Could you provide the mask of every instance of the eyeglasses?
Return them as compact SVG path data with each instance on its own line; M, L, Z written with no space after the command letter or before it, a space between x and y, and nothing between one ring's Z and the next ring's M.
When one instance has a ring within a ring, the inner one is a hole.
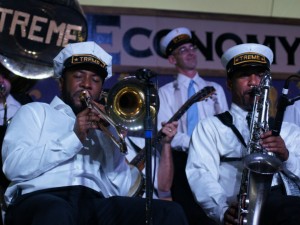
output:
M175 51L174 50L174 54L184 55L190 52L196 52L197 48L198 50L197 46L193 45L189 46L185 47L187 46L182 47Z

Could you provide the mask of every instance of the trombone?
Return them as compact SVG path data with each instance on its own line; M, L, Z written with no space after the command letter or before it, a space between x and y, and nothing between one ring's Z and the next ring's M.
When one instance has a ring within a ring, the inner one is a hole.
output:
M114 121L120 126L124 128L125 130L136 131L143 129L144 125L144 118L146 114L145 99L144 90L146 89L146 85L144 81L138 79L134 76L129 76L124 78L113 86L109 91L108 94L104 93L103 92L103 96L107 96L106 99L106 110L109 116ZM151 117L154 118L157 113L159 105L159 100L156 88L152 85L150 89L150 109Z
M103 119L116 129L117 134L119 138L119 140L113 136L106 126L101 123L98 123L98 125L103 132L108 135L115 145L119 148L122 153L127 153L127 147L125 142L124 137L120 129L117 125L111 118L107 116L108 115L101 110L101 109L91 102L91 98L89 92L85 90L81 92L80 99L85 103L88 108L93 109L99 114L101 115Z
M99 126L102 131L108 135L115 145L119 148L122 153L127 153L127 146L125 142L125 138L122 131L127 130L135 131L143 129L144 117L146 113L145 100L144 91L145 85L143 81L139 80L134 76L129 76L120 81L115 85L111 88L109 92L103 92L102 95L106 100L105 108L105 112L94 104L92 103L91 98L89 92L85 90L81 92L80 98L86 105L89 108L93 109L102 116L102 118L112 126L116 131L118 137L115 137L108 129L108 128L101 123L99 123ZM158 95L155 87L151 88L150 111L153 119L157 113L159 105Z

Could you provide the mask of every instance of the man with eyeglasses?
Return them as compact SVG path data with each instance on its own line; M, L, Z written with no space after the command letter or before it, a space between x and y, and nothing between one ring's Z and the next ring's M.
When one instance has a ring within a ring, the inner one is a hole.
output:
M191 225L200 224L215 224L207 219L199 205L195 203L189 187L185 173L185 168L188 148L192 131L196 123L201 119L226 111L228 108L227 102L223 88L217 83L204 80L199 74L197 70L197 48L194 42L191 31L183 26L172 30L163 38L160 44L161 51L168 60L170 64L174 65L177 71L177 75L175 80L163 86L159 89L160 107L158 114L158 129L161 129L161 123L169 120L192 95L207 86L213 86L216 91L216 95L203 101L193 104L185 114L181 118L178 122L178 131L171 143L173 150L174 172L174 177L171 191L173 200L181 204L185 211Z

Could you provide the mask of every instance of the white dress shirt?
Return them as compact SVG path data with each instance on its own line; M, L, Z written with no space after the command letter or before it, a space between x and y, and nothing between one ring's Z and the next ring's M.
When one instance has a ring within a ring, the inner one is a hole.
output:
M237 195L239 191L242 171L243 167L241 161L225 162L220 161L220 157L243 157L246 153L246 149L230 128L224 125L217 117L213 116L200 121L195 129L191 139L186 169L187 176L189 183L197 201L205 211L207 215L222 224L224 214L231 202L237 202ZM299 149L300 143L300 127L293 124L283 122L280 135L285 141L286 146L289 151L289 159L283 163L283 166L298 176L300 176L300 153ZM230 112L233 117L233 123L240 132L247 144L249 140L249 132L246 120L247 113L233 103Z
M285 112L284 115L284 121L294 123L299 126L300 126L300 100L296 100L293 105L287 107Z
M5 196L8 205L18 188L24 194L43 189L68 186L81 185L88 187L102 193L106 197L117 195L127 195L131 182L130 168L126 162L125 157L106 135L98 130L90 130L87 138L82 144L73 130L76 117L71 108L57 97L55 97L50 104L34 102L21 107L15 115L8 128L4 141L2 150L3 158L3 170L5 174L12 182L6 191Z
M186 76L182 74L178 74L177 79L159 88L160 108L158 114L157 121L158 129L162 128L161 127L161 122L167 122L179 109L188 99L188 87L191 79ZM227 100L222 86L214 82L206 81L197 74L193 79L195 83L194 87L196 92L200 91L202 89L207 86L213 86L216 90L216 95L212 95L212 98L207 98L197 103L198 109L198 117L200 120L207 117L207 116L211 116L228 110ZM172 147L182 151L187 151L190 139L187 133L186 113L184 113L179 121L178 127L178 131L171 143Z

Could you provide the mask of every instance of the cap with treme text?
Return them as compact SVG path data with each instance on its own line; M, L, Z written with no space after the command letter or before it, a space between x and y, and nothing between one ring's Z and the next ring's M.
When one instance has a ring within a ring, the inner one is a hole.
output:
M92 66L99 71L99 75L105 78L109 78L112 74L112 57L96 43L91 41L89 42L82 42L69 44L55 57L53 61L54 65L54 73L55 77L61 77L66 69L73 68L73 67L87 65Z
M228 75L237 70L244 69L245 69L249 67L258 67L263 69L270 70L270 65L272 64L273 60L273 53L271 49L265 45L253 43L244 43L246 44L242 44L234 46L225 51L221 58L222 65L226 68L227 72Z

